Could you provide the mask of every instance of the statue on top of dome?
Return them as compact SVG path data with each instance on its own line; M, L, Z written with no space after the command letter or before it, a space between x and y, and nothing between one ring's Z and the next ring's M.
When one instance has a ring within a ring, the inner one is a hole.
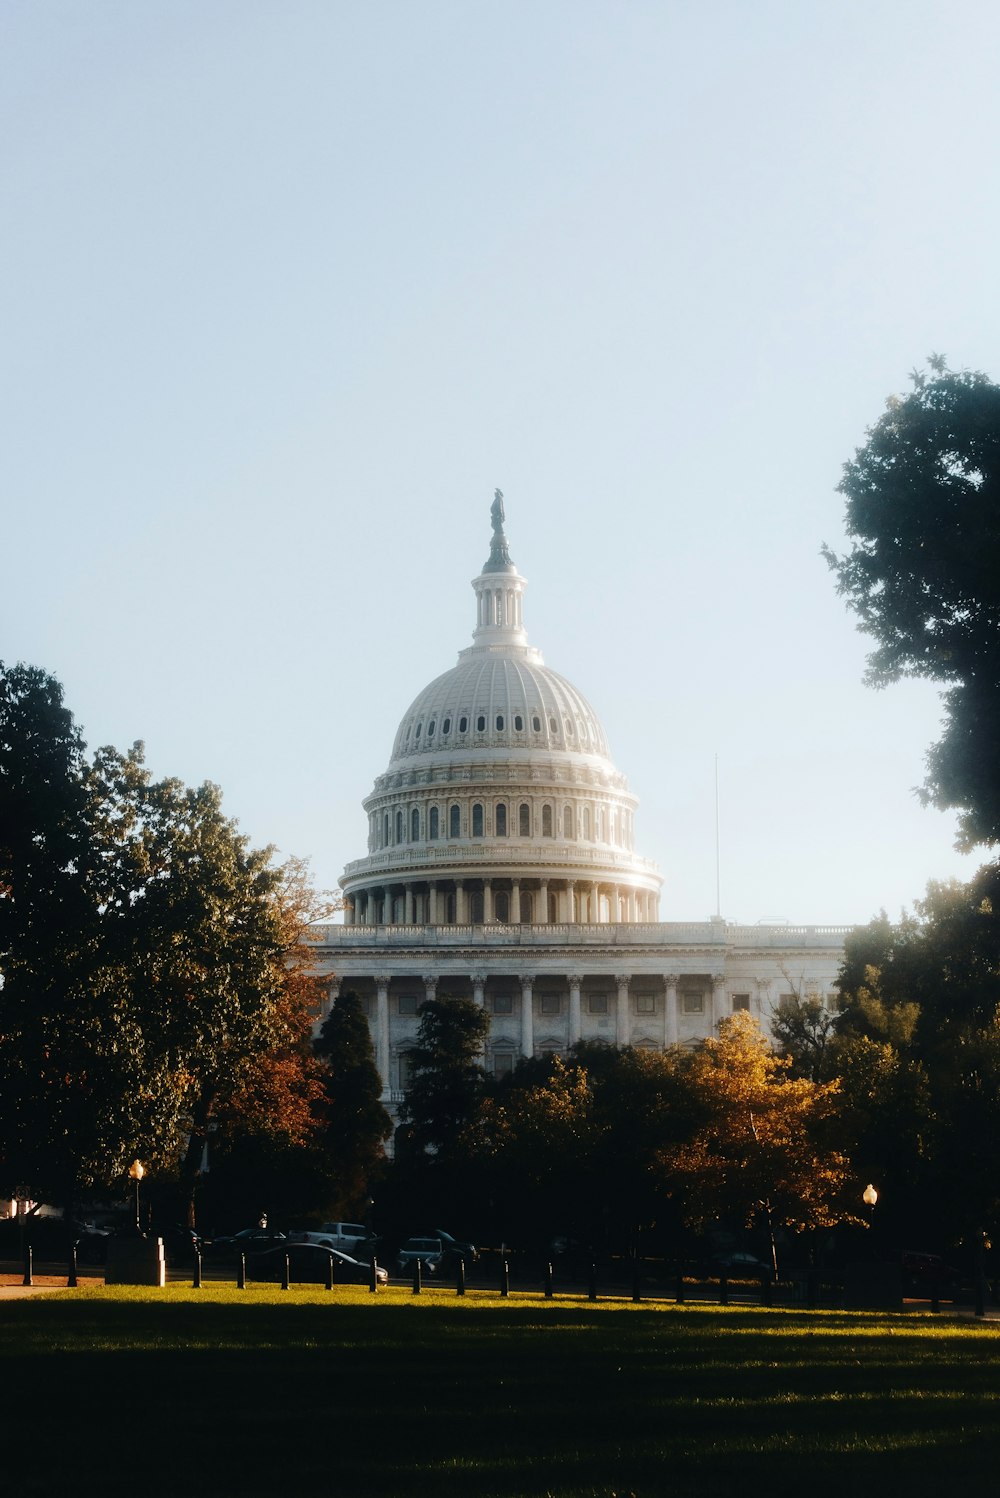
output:
M494 497L491 507L491 520L493 532L490 555L483 572L510 571L514 570L503 528L505 513L502 491L498 488L494 491Z
M491 519L494 532L498 532L502 530L503 525L505 518L505 514L502 491L496 487L493 502L491 508Z

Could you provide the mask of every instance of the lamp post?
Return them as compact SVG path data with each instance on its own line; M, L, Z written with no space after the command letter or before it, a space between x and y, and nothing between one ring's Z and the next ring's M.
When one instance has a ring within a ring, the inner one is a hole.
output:
M873 1219L874 1208L878 1201L879 1193L873 1184L869 1183L862 1194L862 1199L869 1208L869 1222L871 1226Z
M143 1236L140 1223L140 1183L145 1174L145 1168L139 1160L135 1159L129 1168L129 1177L134 1182L135 1192L135 1200L134 1211L136 1236Z

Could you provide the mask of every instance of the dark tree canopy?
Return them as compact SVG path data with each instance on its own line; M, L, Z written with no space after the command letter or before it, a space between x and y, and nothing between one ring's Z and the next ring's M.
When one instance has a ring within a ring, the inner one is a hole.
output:
M425 1002L421 1007L417 1044L411 1051L411 1082L400 1109L401 1130L396 1145L406 1154L447 1156L476 1112L483 1086L482 1049L489 1027L489 1018L469 999L442 996Z
M867 442L845 466L839 490L847 499L846 528L854 547L842 557L823 549L843 595L877 645L868 660L868 682L879 687L909 675L942 683L945 721L941 740L929 749L923 797L940 809L958 809L961 846L1000 842L1000 776L995 749L1000 737L1000 388L981 372L949 372L940 356L931 356L931 375L914 372L914 391L906 397L890 397L885 414L867 433Z
M375 1062L369 1026L359 996L351 989L337 996L314 1047L324 1065L323 1078L326 1101L326 1120L320 1143L331 1185L330 1216L353 1217L363 1210L371 1182L385 1161L384 1142L392 1133L392 1122L381 1102L382 1083Z

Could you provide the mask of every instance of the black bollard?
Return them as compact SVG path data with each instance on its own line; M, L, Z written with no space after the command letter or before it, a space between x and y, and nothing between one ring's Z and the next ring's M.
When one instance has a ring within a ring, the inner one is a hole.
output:
M24 1286L33 1286L33 1253L30 1243L25 1246L24 1263L23 1280L22 1282Z
M78 1286L77 1263L77 1252L76 1243L70 1245L68 1260L67 1287L75 1288Z
M724 1269L720 1275L719 1304L725 1306L729 1306L729 1287L728 1276Z
M200 1250L195 1248L194 1268L192 1288L202 1288L202 1258Z
M596 1263L592 1259L589 1268L588 1299L595 1302L598 1298Z
M246 1268L246 1257L244 1253L241 1253L238 1258L237 1273L237 1289L245 1290L247 1285Z
M326 1290L333 1291L335 1274L334 1266L335 1262L332 1253L327 1256L326 1275Z
M419 1295L422 1290L422 1266L420 1258L415 1258L413 1266L412 1291L413 1295Z
M544 1281L544 1294L545 1298L549 1299L553 1298L554 1291L553 1274L553 1268L551 1262L547 1263Z
M501 1262L500 1293L502 1298L509 1298L509 1265L508 1261L505 1257Z
M641 1301L641 1286L640 1263L637 1256L633 1261L632 1284L632 1300L635 1304Z
M287 1251L283 1256L283 1265L281 1286L282 1290L288 1290L290 1287L290 1260Z
M465 1275L465 1265L464 1258L459 1257L456 1270L456 1294L459 1296L464 1296L466 1292Z
M369 1289L370 1293L377 1293L378 1284L377 1273L378 1266L374 1254L370 1260L370 1266Z

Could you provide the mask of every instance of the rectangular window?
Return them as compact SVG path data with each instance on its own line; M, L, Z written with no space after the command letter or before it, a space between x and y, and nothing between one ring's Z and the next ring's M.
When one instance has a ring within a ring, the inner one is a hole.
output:
M419 1001L418 995L414 994L400 994L397 1001L398 1007L398 1014L406 1016L415 1016L417 1012Z
M493 1076L497 1081L511 1076L514 1068L514 1057L512 1053L503 1052L494 1054L493 1059Z
M684 992L681 997L681 1005L682 1013L689 1015L702 1014L704 1009L704 994L697 992Z
M510 994L495 994L493 997L493 1013L497 1015L509 1015L513 1013L513 996Z
M560 1012L560 997L558 994L546 993L542 993L540 1000L540 1013L543 1015L558 1015Z
M635 996L635 1012L638 1014L654 1014L656 1008L654 995L639 992Z
M750 994L734 994L732 997L732 1008L733 1012L750 1011Z
M607 994L590 994L588 997L588 1013L600 1015L608 1013L608 998Z

